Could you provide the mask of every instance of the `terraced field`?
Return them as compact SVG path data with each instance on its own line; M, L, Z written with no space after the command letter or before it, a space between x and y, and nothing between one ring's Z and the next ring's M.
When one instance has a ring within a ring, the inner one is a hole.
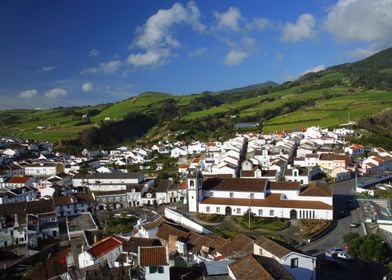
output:
M302 128L312 125L316 125L324 127L334 127L347 122L348 119L356 121L365 116L370 115L392 106L392 92L370 90L361 93L338 97L328 100L320 100L314 108L306 108L298 111L273 118L264 123L264 131L270 131L288 129Z

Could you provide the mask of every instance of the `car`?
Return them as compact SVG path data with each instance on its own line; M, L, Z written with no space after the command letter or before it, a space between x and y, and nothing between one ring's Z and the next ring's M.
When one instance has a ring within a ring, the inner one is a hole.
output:
M325 252L325 255L329 257L336 257L338 253L344 253L345 251L341 248L333 248L329 249L329 250Z
M350 228L358 228L360 225L360 223L354 222L353 221L350 225Z
M338 252L336 256L338 258L348 260L352 260L353 258L352 256L345 252Z

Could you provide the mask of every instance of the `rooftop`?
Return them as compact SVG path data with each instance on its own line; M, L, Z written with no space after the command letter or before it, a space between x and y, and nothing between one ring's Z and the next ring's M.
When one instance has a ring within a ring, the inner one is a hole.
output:
M154 246L152 247L140 247L139 250L140 250L139 257L139 264L142 266L151 266L164 265L168 265L168 261L166 247L164 246Z
M203 181L203 190L229 191L255 192L263 192L267 184L267 180L263 179L259 179L227 178L220 178L214 177L216 178L208 178Z

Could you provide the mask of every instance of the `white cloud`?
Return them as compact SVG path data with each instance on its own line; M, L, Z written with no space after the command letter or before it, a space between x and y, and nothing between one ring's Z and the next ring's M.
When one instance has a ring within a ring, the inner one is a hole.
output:
M272 24L267 18L259 17L261 18L256 18L251 21L247 26L248 29L252 29L263 30L272 25Z
M81 87L81 89L85 92L89 92L93 90L93 84L91 82L88 82L84 83Z
M230 7L226 12L218 13L220 12L215 12L215 16L218 20L218 28L221 29L229 29L233 31L238 32L240 31L239 22L242 18L239 8L235 7Z
M101 52L101 50L97 49L92 49L91 51L90 49L89 56L92 57L96 57L100 56Z
M148 19L144 25L137 28L137 32L138 34L132 45L133 48L136 47L144 50L144 52L133 53L128 57L127 62L135 66L154 66L165 62L172 54L172 48L178 48L181 44L172 34L172 28L177 25L189 25L192 29L200 32L205 30L205 26L200 21L200 12L195 2L191 1L185 6L180 3L176 3L169 9L162 9L150 17Z
M247 51L243 50L230 50L226 55L224 58L224 63L227 65L237 65L239 64L251 54Z
M45 95L46 97L51 98L64 97L68 95L68 93L65 89L59 88L54 88L50 90L45 93Z
M357 48L352 51L350 51L347 53L349 57L356 58L364 58L374 54L379 50L376 48L370 47L368 48Z
M316 66L312 68L306 70L300 75L303 75L309 73L315 73L326 69L325 65L320 65Z
M324 27L328 31L338 40L347 42L352 41L373 41L378 40L385 43L392 43L392 38L391 34L392 26L392 0L339 0L334 6L330 7L328 14L324 23Z
M128 63L133 65L136 66L156 66L166 61L164 60L171 56L169 49L161 49L159 50L148 50L147 52L143 53L132 54L128 56L127 61Z
M96 74L111 74L115 73L119 71L122 65L121 61L119 60L113 60L111 61L105 62L101 62L98 67L93 67L84 69L81 71L81 75Z
M43 67L39 70L42 72L50 72L54 70L56 68L53 66L47 66Z
M195 57L202 56L207 50L207 48L203 47L199 48L198 48L192 51L187 55L190 57Z
M311 39L315 37L315 31L316 21L313 15L309 14L301 14L295 23L291 23L289 22L285 24L282 31L282 35L281 39L282 41L295 43L307 39Z
M31 98L37 95L38 93L39 92L35 89L30 89L32 90L27 90L20 93L19 96L21 98Z

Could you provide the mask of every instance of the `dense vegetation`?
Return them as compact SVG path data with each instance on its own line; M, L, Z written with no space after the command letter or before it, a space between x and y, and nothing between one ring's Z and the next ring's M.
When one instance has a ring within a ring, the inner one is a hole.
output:
M361 236L356 233L350 233L344 236L344 241L348 246L348 251L351 255L364 261L373 261L380 262L384 260L388 255L388 245L384 242L383 242L381 238L376 235L372 234Z

